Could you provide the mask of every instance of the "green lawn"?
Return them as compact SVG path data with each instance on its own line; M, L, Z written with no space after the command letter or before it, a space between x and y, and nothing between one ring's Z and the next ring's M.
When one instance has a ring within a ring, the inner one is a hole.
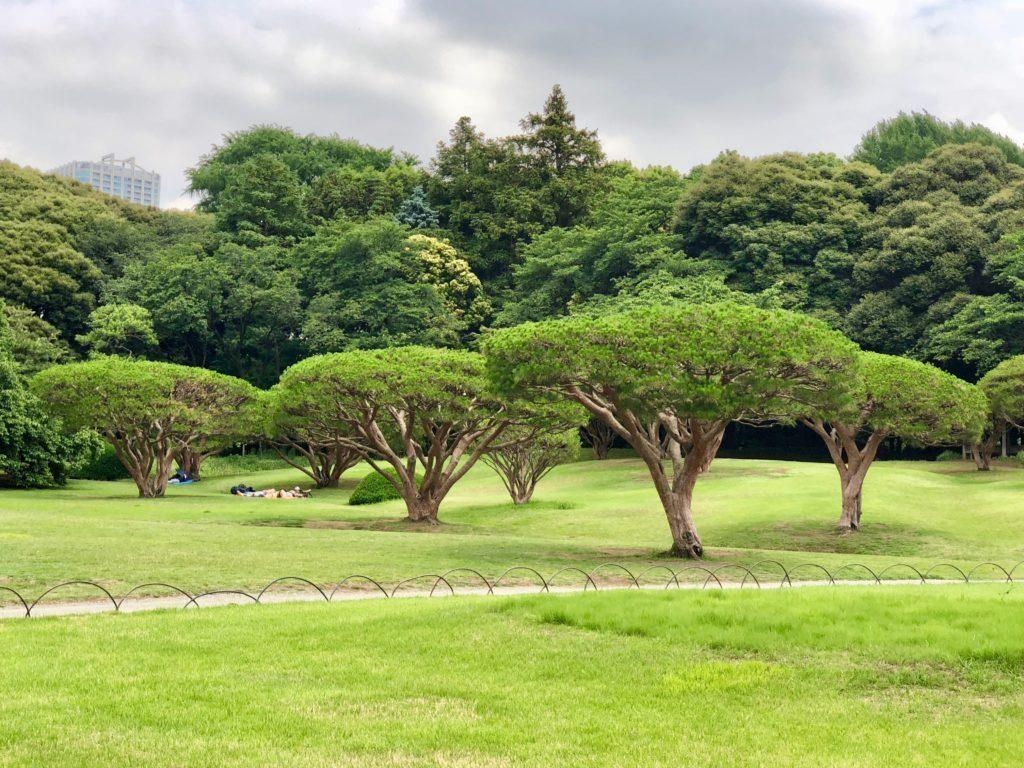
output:
M609 560L637 569L667 561L660 555L669 545L668 529L644 467L636 460L619 458L603 462L586 461L559 468L540 485L534 502L523 508L512 507L491 470L479 466L457 487L442 509L443 525L429 529L405 524L401 502L351 508L344 501L364 467L352 471L341 490L318 492L310 501L239 499L226 492L240 478L258 486L291 486L304 478L288 469L211 479L190 487L172 488L163 500L139 500L131 483L78 482L57 491L0 491L0 583L23 589L29 598L60 580L97 579L119 592L141 582L168 581L191 590L258 587L279 576L295 575L330 584L351 573L366 573L391 584L404 577L466 566L494 577L513 564L529 564L548 574L569 564L587 569ZM720 459L697 487L697 519L713 564L777 558L788 565L811 561L833 567L856 560L880 569L899 560L922 566L945 560L965 565L991 559L1009 567L1024 559L1024 471L1019 464L980 474L965 463L881 463L872 469L865 490L864 530L842 537L833 529L838 513L838 481L834 468L825 464Z
M1024 745L1024 585L813 588L778 591L642 592L262 606L0 622L0 766L543 766L951 766L1019 766Z

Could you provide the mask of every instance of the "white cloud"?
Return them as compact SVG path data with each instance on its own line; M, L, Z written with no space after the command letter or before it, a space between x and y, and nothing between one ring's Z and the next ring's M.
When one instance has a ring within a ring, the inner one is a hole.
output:
M991 129L1012 139L1019 144L1024 145L1024 129L1012 123L1001 112L995 112L980 122Z

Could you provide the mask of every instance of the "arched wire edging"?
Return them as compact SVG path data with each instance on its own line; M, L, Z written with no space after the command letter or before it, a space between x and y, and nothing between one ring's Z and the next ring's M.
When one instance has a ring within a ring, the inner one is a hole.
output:
M1017 569L1024 565L1024 561L1020 561L1009 570L1010 580L1013 581L1013 575Z
M912 571L915 573L922 583L926 583L926 580L922 573L915 567L909 564L903 563L895 563L884 568L878 575L879 581L888 571L900 568L904 568Z
M437 574L423 574L418 576L412 577L399 582L391 591L390 597L394 597L398 590L405 585L411 583L425 579L432 578L436 580L429 594L433 595L433 592L439 582L444 582L450 591L451 595L455 595L455 592L450 582L444 576Z
M750 566L750 570L754 571L760 566L765 564L777 566L783 573L783 578L780 582L779 586L781 587L788 582L792 586L789 572L782 563L776 560L768 559L757 561L757 562ZM742 587L747 577L744 577L744 581L740 583Z
M982 568L989 567L995 568L1002 572L1005 577L1007 582L1012 582L1012 578L1009 572L999 564L992 562L984 562L974 566L968 573L967 576L968 581L973 574Z
M714 579L720 588L725 588L721 581L713 571L705 567L694 565L692 566L687 566L679 570L676 574L677 577L682 574L688 571L700 571L706 574L706 577L701 588L706 588L711 579Z
M834 585L835 581L832 575L825 567L815 563L802 563L795 566L789 570L788 574L791 578L796 572L802 568L813 568L819 570L825 574L828 579L830 584ZM792 582L790 579L790 583L792 587Z
M256 602L260 602L264 594L273 586L279 583L289 581L295 581L313 587L325 601L329 602L328 596L320 586L309 580L302 577L294 576L284 576L276 579L270 582L260 591L256 597Z
M335 586L328 597L328 603L332 600L337 591L350 581L357 580L367 581L383 594L385 598L391 597L387 590L377 581L371 577L360 574L354 574L346 577L337 584Z
M201 598L219 595L235 595L247 598L255 604L259 604L259 600L251 594L241 590L215 590L195 595L192 600L192 603L199 607L199 601Z
M549 585L553 583L556 577L567 572L574 572L583 576L585 580L583 590L586 593L588 586L593 586L594 590L597 591L598 587L588 573L577 567L572 566L568 566L557 571L548 578L547 582Z
M30 616L30 609L23 596L18 592L12 588L0 586L0 591L8 592L14 595L20 603L25 611L25 615L26 617Z
M616 569L625 573L636 587L638 590L640 587L639 583L632 572L624 566L616 563L607 562L599 565L594 568L589 572L588 577L593 581L594 574L603 569Z
M115 612L119 610L119 605L117 601L109 591L99 584L91 581L79 580L74 580L55 585L44 592L29 605L26 610L26 616L31 616L31 613L42 600L54 591L70 586L79 585L92 587L101 591L111 602L114 607Z
M434 583L430 592L430 596L433 596L435 590L442 580L446 580L451 574L463 572L472 574L479 578L487 588L487 594L493 594L493 588L489 580L478 571L471 568L460 567L448 571L442 574ZM451 588L450 582L449 587Z
M119 611L128 597L140 590L149 587L160 587L172 590L187 598L184 608L186 608L190 605L196 605L193 596L182 588L166 583L152 582L134 586L127 592L123 594L117 602L117 610Z
M848 569L859 568L867 572L875 582L877 584L881 583L879 577L871 568L864 564L857 562L844 564L834 571L832 573L833 578L836 578L843 570Z
M531 573L540 579L542 585L541 592L550 592L547 580L538 571L531 567L527 566L517 565L509 568L505 571L492 582L492 590L498 587L501 580L513 572L522 570Z
M664 565L655 565L647 568L637 574L635 577L639 587L639 580L647 573L658 570L667 571L671 577L666 580L664 587L666 590L674 582L678 589L680 586L675 571Z
M748 578L752 579L759 590L761 586L760 582L750 569L740 564L728 563L715 567L713 570L716 576L722 571L729 570L739 570L744 572L743 580L740 583L740 588L743 588Z
M924 573L924 577L926 580L936 571L942 568L948 568L958 573L965 583L969 583L969 576L961 569L957 566L951 563L938 563L929 567Z

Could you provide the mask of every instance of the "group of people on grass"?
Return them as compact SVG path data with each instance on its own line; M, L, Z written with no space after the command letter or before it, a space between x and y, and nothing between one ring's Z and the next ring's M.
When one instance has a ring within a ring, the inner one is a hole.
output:
M307 498L311 496L310 492L302 489L298 485L291 489L279 489L271 488L257 491L253 487L242 484L234 486L230 489L232 495L240 496L250 498L261 498L284 499Z

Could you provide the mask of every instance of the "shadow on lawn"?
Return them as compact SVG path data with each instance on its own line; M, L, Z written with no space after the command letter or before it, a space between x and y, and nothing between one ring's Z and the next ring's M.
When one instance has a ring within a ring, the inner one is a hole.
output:
M862 554L900 556L918 556L926 549L928 540L942 539L944 534L915 526L886 522L869 522L860 530L854 533L842 533L835 527L821 521L780 521L758 525L736 525L714 528L713 543L732 548L763 550L812 552L838 554Z

